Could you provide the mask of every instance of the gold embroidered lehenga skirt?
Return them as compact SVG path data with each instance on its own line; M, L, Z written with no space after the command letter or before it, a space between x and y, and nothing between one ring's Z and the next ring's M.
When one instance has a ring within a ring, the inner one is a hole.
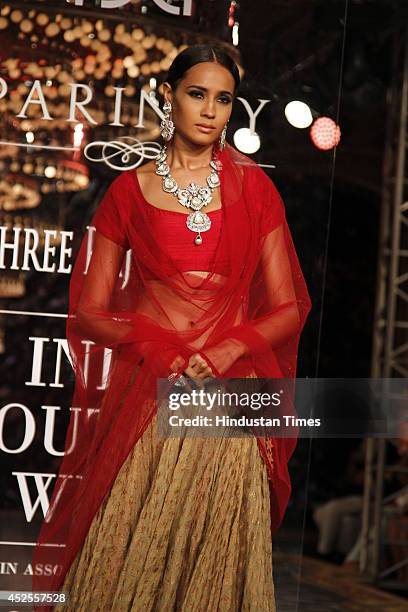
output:
M270 515L269 487L265 463L260 454L255 437L164 438L157 434L157 420L155 416L124 462L109 493L95 515L85 540L66 576L62 589L70 595L67 606L54 609L72 612L208 612L234 612L238 611L275 612Z

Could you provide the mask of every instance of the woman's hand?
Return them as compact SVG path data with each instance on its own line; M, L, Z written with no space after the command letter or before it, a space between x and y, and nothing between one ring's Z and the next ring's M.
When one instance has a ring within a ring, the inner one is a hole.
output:
M209 377L216 377L206 360L198 352L190 356L188 365L184 371L186 375L195 380L203 380Z
M204 358L200 353L196 353L191 355L188 362L188 366L184 368L184 372L189 378L200 381L205 379L209 377L215 377L215 375L212 370L212 369ZM172 372L178 372L180 368L183 364L185 360L181 356L177 356L175 360L171 364L170 368Z
M208 357L209 362L213 365L216 370L217 375L221 376L228 371L235 361L245 354L246 347L239 341L233 338L229 338L211 346L203 349L202 354L204 358Z
M245 354L245 346L240 342L234 339L228 339L209 347L207 347L190 356L188 367L184 369L185 374L191 378L197 380L202 380L208 377L214 377L221 376L228 371L235 361ZM181 356L177 356L170 367L172 372L178 372L183 365L185 360Z

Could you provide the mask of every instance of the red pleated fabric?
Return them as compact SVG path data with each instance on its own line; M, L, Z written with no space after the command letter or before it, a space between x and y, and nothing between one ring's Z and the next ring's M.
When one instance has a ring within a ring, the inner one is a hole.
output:
M33 591L56 591L62 586L66 573L85 539L93 518L109 491L128 454L143 434L158 408L156 378L166 378L171 374L176 357L182 356L177 378L188 364L189 357L198 351L207 359L218 378L239 378L248 376L253 369L259 378L283 378L295 381L299 338L312 305L286 219L284 204L272 180L253 160L226 143L224 151L215 150L221 165L221 209L209 213L211 228L202 234L203 244L194 245L195 234L186 227L186 212L164 211L147 201L141 191L135 170L124 171L113 181L99 205L83 238L71 276L66 334L76 382L65 446L65 452L33 555L32 564L50 564L55 569L49 575L33 575ZM272 534L276 532L283 518L291 491L288 463L296 445L298 431L290 438L273 438L258 432L257 443L267 468L270 485ZM289 393L285 413L293 410ZM35 610L51 609L38 605ZM206 271L206 276L193 271Z

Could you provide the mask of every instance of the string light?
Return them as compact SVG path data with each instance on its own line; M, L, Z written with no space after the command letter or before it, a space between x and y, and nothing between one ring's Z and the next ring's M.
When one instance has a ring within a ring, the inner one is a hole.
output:
M327 117L318 117L313 124L310 130L310 136L313 143L318 149L325 150L330 150L339 144L341 135L340 127L335 122L335 121Z
M239 23L237 22L235 22L232 29L232 42L234 46L238 46L239 44Z
M313 123L313 117L309 106L303 102L297 100L293 100L286 105L285 110L285 114L286 118L291 125L295 127L300 129L308 127Z
M82 141L84 137L83 125L84 124L80 123L74 127L74 135L73 142L74 146L79 148L81 145Z
M236 17L236 13L239 6L235 0L231 0L228 13L228 25L231 29L232 42L234 46L238 46L239 42L239 23Z
M57 172L56 168L53 166L47 166L44 171L45 176L50 179L55 177Z

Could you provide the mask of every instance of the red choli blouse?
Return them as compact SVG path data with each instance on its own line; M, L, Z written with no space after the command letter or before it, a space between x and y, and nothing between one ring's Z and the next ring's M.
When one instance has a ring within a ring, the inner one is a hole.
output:
M194 245L194 239L197 234L188 229L186 222L188 214L183 212L180 204L180 211L163 210L153 205L146 200L141 190L136 171L130 170L122 173L120 180L123 184L123 189L131 188L130 193L134 192L136 197L139 197L148 213L148 221L157 235L163 251L157 253L162 272L170 274L174 271L169 264L168 257L172 259L179 270L186 271L201 270L205 271L212 270L219 274L228 276L230 272L230 267L226 249L223 249L223 242L221 238L221 233L223 217L223 208L207 213L211 221L211 226L209 230L201 234L203 241L201 245ZM155 275L140 262L145 279L155 279ZM217 260L215 257L218 246L219 250ZM137 208L131 207L130 214Z

